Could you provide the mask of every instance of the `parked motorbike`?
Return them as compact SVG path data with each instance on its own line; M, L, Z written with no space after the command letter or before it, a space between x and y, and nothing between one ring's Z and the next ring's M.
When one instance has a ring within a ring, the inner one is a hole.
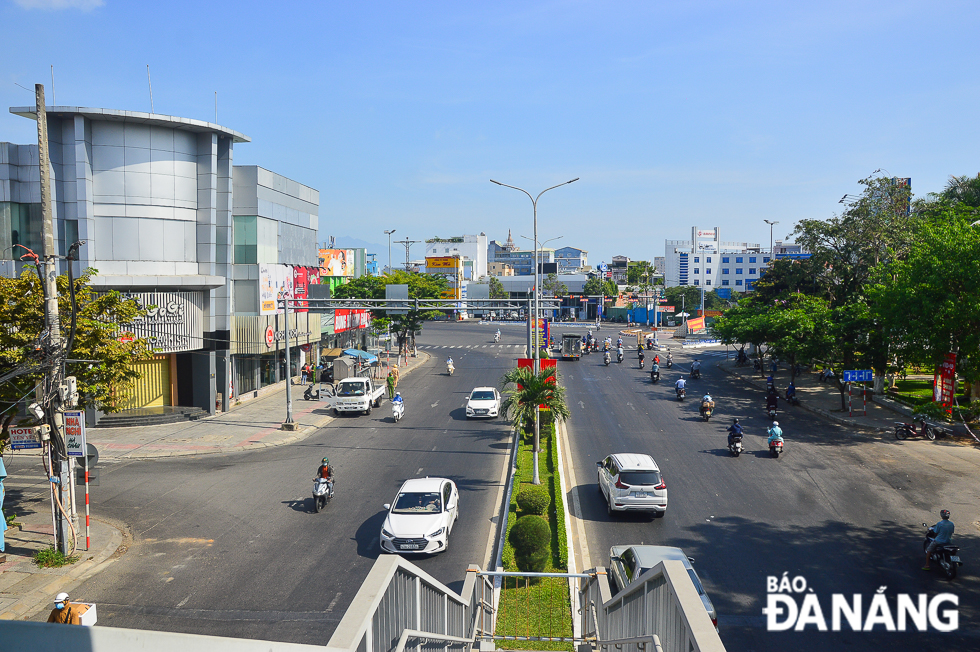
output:
M775 458L778 458L781 453L783 452L784 442L781 438L773 441L770 445L770 455Z
M732 438L732 443L728 446L729 450L733 456L738 457L742 451L742 435L737 435Z
M452 364L447 364L447 371L448 375L452 376L454 372L454 365Z
M396 423L404 416L404 411L405 409L403 401L392 401L392 414L393 418Z
M313 400L317 401L320 400L320 390L315 383L310 383L306 389L303 396L304 400Z
M933 563L938 565L943 571L947 579L951 580L955 578L957 574L958 566L962 566L962 562L959 554L959 547L949 544L936 546L929 558L930 562L930 568ZM936 535L934 528L925 523L921 524L927 528L926 536L923 544L923 550L925 551Z
M678 388L677 390L676 388L677 399L682 402L686 395L686 389L682 388Z
M315 512L319 512L333 496L333 481L318 477L314 479L313 494Z
M914 422L910 423L895 422L895 433L896 439L904 440L910 438L925 438L932 440L944 437L946 433L943 429L930 427L921 417L916 417Z

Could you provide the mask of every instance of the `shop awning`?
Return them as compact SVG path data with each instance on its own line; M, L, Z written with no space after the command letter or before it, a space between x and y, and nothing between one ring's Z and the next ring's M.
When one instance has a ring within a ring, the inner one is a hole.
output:
M371 354L366 352L355 349L347 349L343 351L343 354L353 357L360 358L364 362L371 364L377 362L378 360L377 356Z
M344 350L341 348L333 348L329 349L325 349L321 350L321 357L340 357L344 354Z

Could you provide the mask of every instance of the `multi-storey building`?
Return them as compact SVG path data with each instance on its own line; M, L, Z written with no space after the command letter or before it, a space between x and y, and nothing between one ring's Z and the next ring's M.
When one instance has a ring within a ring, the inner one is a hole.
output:
M587 259L588 251L568 246L555 249L555 260L559 274L576 274L587 268L588 264Z
M433 238L425 241L425 257L451 257L458 256L461 260L463 279L468 280L475 280L487 275L488 253L488 244L486 234L482 232L478 235L465 235L447 238Z

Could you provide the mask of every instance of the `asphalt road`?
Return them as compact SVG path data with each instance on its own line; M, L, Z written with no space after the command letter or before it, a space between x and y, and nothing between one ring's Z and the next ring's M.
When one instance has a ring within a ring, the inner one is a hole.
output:
M656 386L650 382L649 366L639 371L634 350L622 364L603 365L601 355L589 355L576 362L558 363L573 411L567 429L574 479L589 555L586 564L608 566L611 545L642 544L681 546L690 557L718 611L720 634L729 650L828 650L849 647L866 650L980 650L977 608L980 600L975 569L976 531L969 523L959 523L956 534L968 561L954 584L922 570L922 521L935 522L941 490L952 480L939 467L925 466L888 448L889 444L828 424L797 408L777 416L787 441L785 454L779 459L769 458L765 432L768 422L761 393L736 382L710 363L725 351L699 352L704 363L702 380L688 382L688 399L677 402L672 385L692 359L675 346L674 366ZM768 632L762 610L767 601L766 577L803 576L822 604L829 627L831 594L863 594L865 614L875 592L882 586L894 610L896 594L929 595L950 591L959 596L959 631L947 634L907 632L818 632L813 624L801 632ZM635 515L609 516L596 483L596 462L613 452L651 453L663 471L669 494L668 512L662 520ZM728 454L725 427L738 416L746 430L745 451L737 460ZM716 414L707 424L698 417L698 399L705 390L716 399Z
M461 511L446 554L409 559L452 588L460 590L468 564L486 565L487 548L500 498L501 475L509 456L511 433L506 420L467 421L462 406L472 387L495 384L514 363L518 347L491 347L493 330L488 326L427 323L419 342L453 346L480 344L482 348L452 349L457 371L450 379L438 354L398 385L406 401L406 416L396 426L391 419L389 403L369 416L339 418L301 443L251 453L127 462L103 467L100 486L92 491L98 512L126 524L134 535L130 549L109 567L74 591L99 605L100 625L252 638L325 645L380 552L378 534L387 504L405 479L429 475L449 477L459 485ZM311 480L322 456L329 456L338 476L335 498L322 513L312 513ZM507 327L502 344L519 344L523 330Z

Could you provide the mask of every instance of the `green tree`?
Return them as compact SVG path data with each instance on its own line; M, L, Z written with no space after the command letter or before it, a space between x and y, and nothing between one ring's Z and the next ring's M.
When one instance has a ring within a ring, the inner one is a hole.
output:
M439 299L449 288L448 281L442 276L399 271L379 276L366 276L357 278L335 288L332 293L333 298L367 299L385 299L385 286L391 284L396 285L401 284L408 285L409 299ZM410 343L414 344L415 333L421 329L424 321L438 316L444 311L434 310L427 311L419 310L410 310L405 314L387 315L385 310L372 310L372 319L390 319L392 329L396 334L400 354Z
M70 337L72 346L67 357L81 362L66 362L66 375L76 376L80 407L92 407L105 412L114 412L128 394L132 383L140 378L131 363L153 357L145 340L139 339L129 342L118 341L123 326L146 314L136 301L127 299L115 291L99 293L88 284L95 270L87 269L74 283L77 312L73 338L71 321L72 309L67 275L57 277L59 314L62 337L66 347ZM0 321L4 326L0 331L0 376L8 379L0 385L0 401L6 414L4 429L11 423L18 402L34 392L52 362L45 354L45 324L42 285L34 269L27 267L19 277L0 279Z
M769 322L766 317L769 307L757 301L755 297L749 296L739 301L737 305L724 311L721 317L715 320L712 326L712 331L721 342L728 345L739 346L743 351L746 344L753 344L760 364L760 371L764 369L763 358L763 348L770 340Z
M628 264L627 273L627 284L638 287L642 287L650 284L651 275L653 270L651 263L648 261L632 261Z
M501 281L495 277L489 277L489 295L491 299L505 299L509 297L509 293L505 290Z
M678 314L682 308L687 312L693 314L701 307L701 288L697 286L675 286L666 288L665 293L668 305L674 305ZM728 306L726 301L722 299L713 291L706 291L704 299L705 303L705 310L720 310Z
M561 297L568 294L568 289L566 285L558 279L557 274L548 274L542 282L542 290L556 297Z
M608 279L603 279L599 277L591 277L584 285L583 294L590 296L597 296L601 295L607 297L613 297L618 296L618 287L615 283Z
M980 272L980 228L971 225L976 218L972 208L963 201L951 206L947 205L919 229L916 246L905 259L895 261L880 270L878 281L870 290L876 316L880 318L901 362L923 362L937 368L947 352L958 353L957 372L972 383L972 398L980 400Z
M764 328L771 353L777 357L790 363L791 380L795 381L797 363L811 360L821 355L831 343L832 324L830 318L830 309L824 299L797 293L778 301L762 314L765 324Z
M538 405L548 408L555 421L565 421L571 415L566 399L565 388L558 383L559 375L556 369L548 369L535 373L531 368L514 368L501 378L501 387L504 398L500 408L519 428L524 434L534 432L534 484L541 484L538 476L539 430L536 426L539 422Z

